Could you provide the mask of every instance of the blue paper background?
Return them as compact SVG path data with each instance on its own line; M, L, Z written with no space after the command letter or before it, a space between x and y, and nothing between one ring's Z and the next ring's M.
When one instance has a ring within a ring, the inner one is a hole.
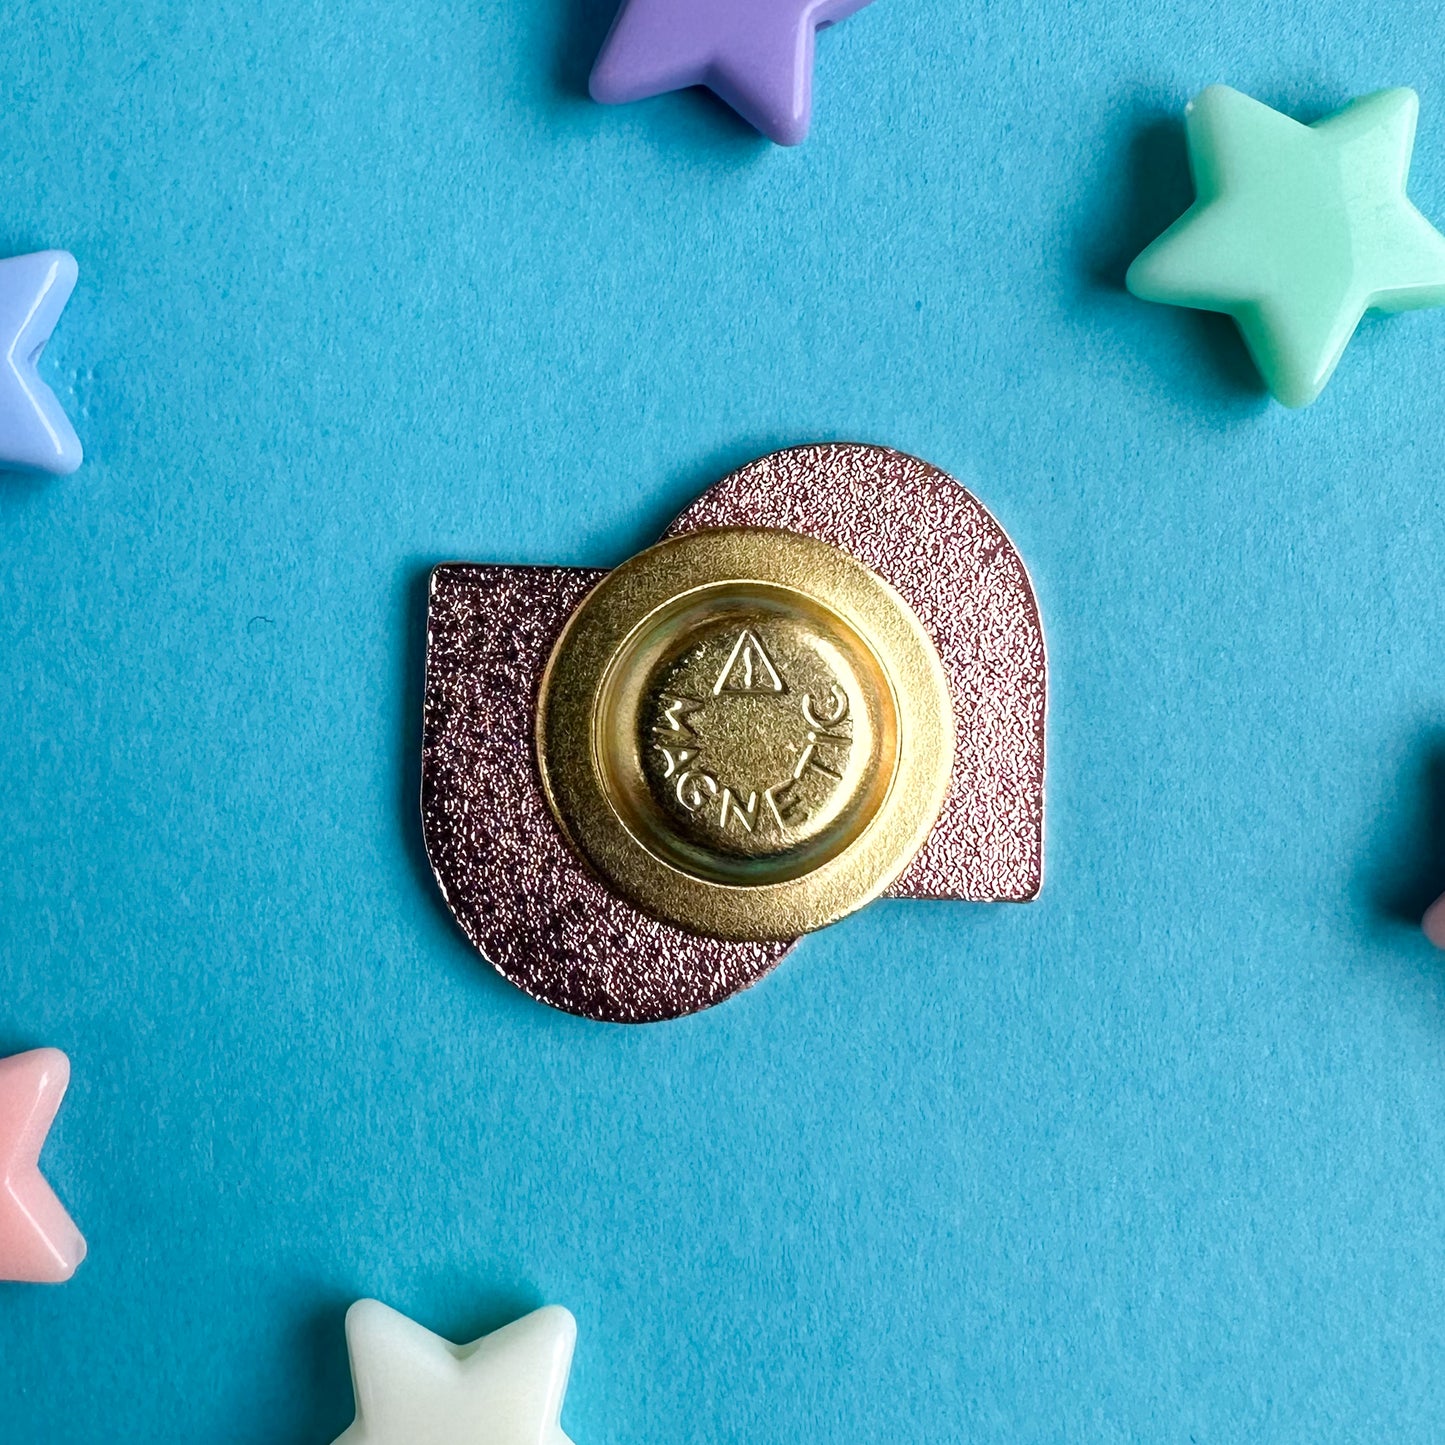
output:
M1 24L0 254L68 246L82 278L43 363L89 451L70 480L0 479L0 1052L57 1044L76 1071L45 1165L91 1242L91 1259L65 1288L0 1286L0 1438L8 1445L326 1445L352 1417L341 1317L353 1297L375 1294L441 1332L467 1338L545 1300L569 1304L582 1329L564 1423L577 1442L1438 1440L1445 1436L1445 968L1413 924L1445 879L1444 315L1368 321L1319 406L1295 416L1266 402L1228 323L1135 302L1120 290L1126 262L1189 201L1180 112L1189 94L1222 79L1309 120L1374 87L1414 83L1424 100L1412 195L1445 223L1445 101L1435 0L1224 0L1187 8L1152 0L885 0L820 38L815 134L799 151L773 149L701 93L608 111L584 99L609 0L217 0L11 0ZM587 1024L528 1002L471 954L427 874L415 806L426 568L443 559L611 564L646 542L704 485L760 451L818 437L883 442L923 455L967 481L1010 531L1035 576L1052 650L1047 881L1033 907L882 904L806 942L770 981L707 1016L637 1031Z

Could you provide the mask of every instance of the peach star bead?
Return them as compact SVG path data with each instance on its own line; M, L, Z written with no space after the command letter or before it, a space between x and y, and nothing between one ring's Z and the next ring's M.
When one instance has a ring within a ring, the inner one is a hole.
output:
M39 1283L60 1283L69 1279L86 1254L85 1240L39 1171L39 1156L69 1082L70 1067L67 1055L53 1048L42 1048L0 1060L0 1280Z

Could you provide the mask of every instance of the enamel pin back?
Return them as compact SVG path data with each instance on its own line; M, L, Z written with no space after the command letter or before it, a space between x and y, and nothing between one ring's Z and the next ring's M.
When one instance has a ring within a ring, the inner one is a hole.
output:
M803 936L881 897L1028 902L1041 888L1046 660L1036 601L1024 565L996 520L955 480L920 460L881 447L831 444L788 449L748 464L704 493L656 544L614 570L445 564L431 574L422 755L422 819L428 857L447 904L473 945L512 983L548 1005L599 1020L649 1023L701 1010L760 980Z

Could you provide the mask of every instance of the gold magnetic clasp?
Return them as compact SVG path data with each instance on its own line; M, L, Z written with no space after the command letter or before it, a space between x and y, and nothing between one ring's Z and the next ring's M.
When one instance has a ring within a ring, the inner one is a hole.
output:
M778 529L731 528L699 531L663 542L618 567L586 597L563 631L543 676L536 742L543 783L559 824L604 879L638 907L687 929L726 939L791 939L839 919L874 898L900 875L935 823L948 786L954 751L953 711L938 651L918 618L896 591L856 558L820 540Z

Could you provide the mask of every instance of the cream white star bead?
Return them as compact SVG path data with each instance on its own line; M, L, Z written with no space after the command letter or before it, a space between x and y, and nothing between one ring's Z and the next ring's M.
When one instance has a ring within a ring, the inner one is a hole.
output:
M554 1306L540 1309L468 1345L455 1345L375 1300L362 1300L347 1311L346 1332L356 1399L356 1420L334 1445L573 1445L560 1428L560 1413L576 1337L576 1321L566 1309Z

